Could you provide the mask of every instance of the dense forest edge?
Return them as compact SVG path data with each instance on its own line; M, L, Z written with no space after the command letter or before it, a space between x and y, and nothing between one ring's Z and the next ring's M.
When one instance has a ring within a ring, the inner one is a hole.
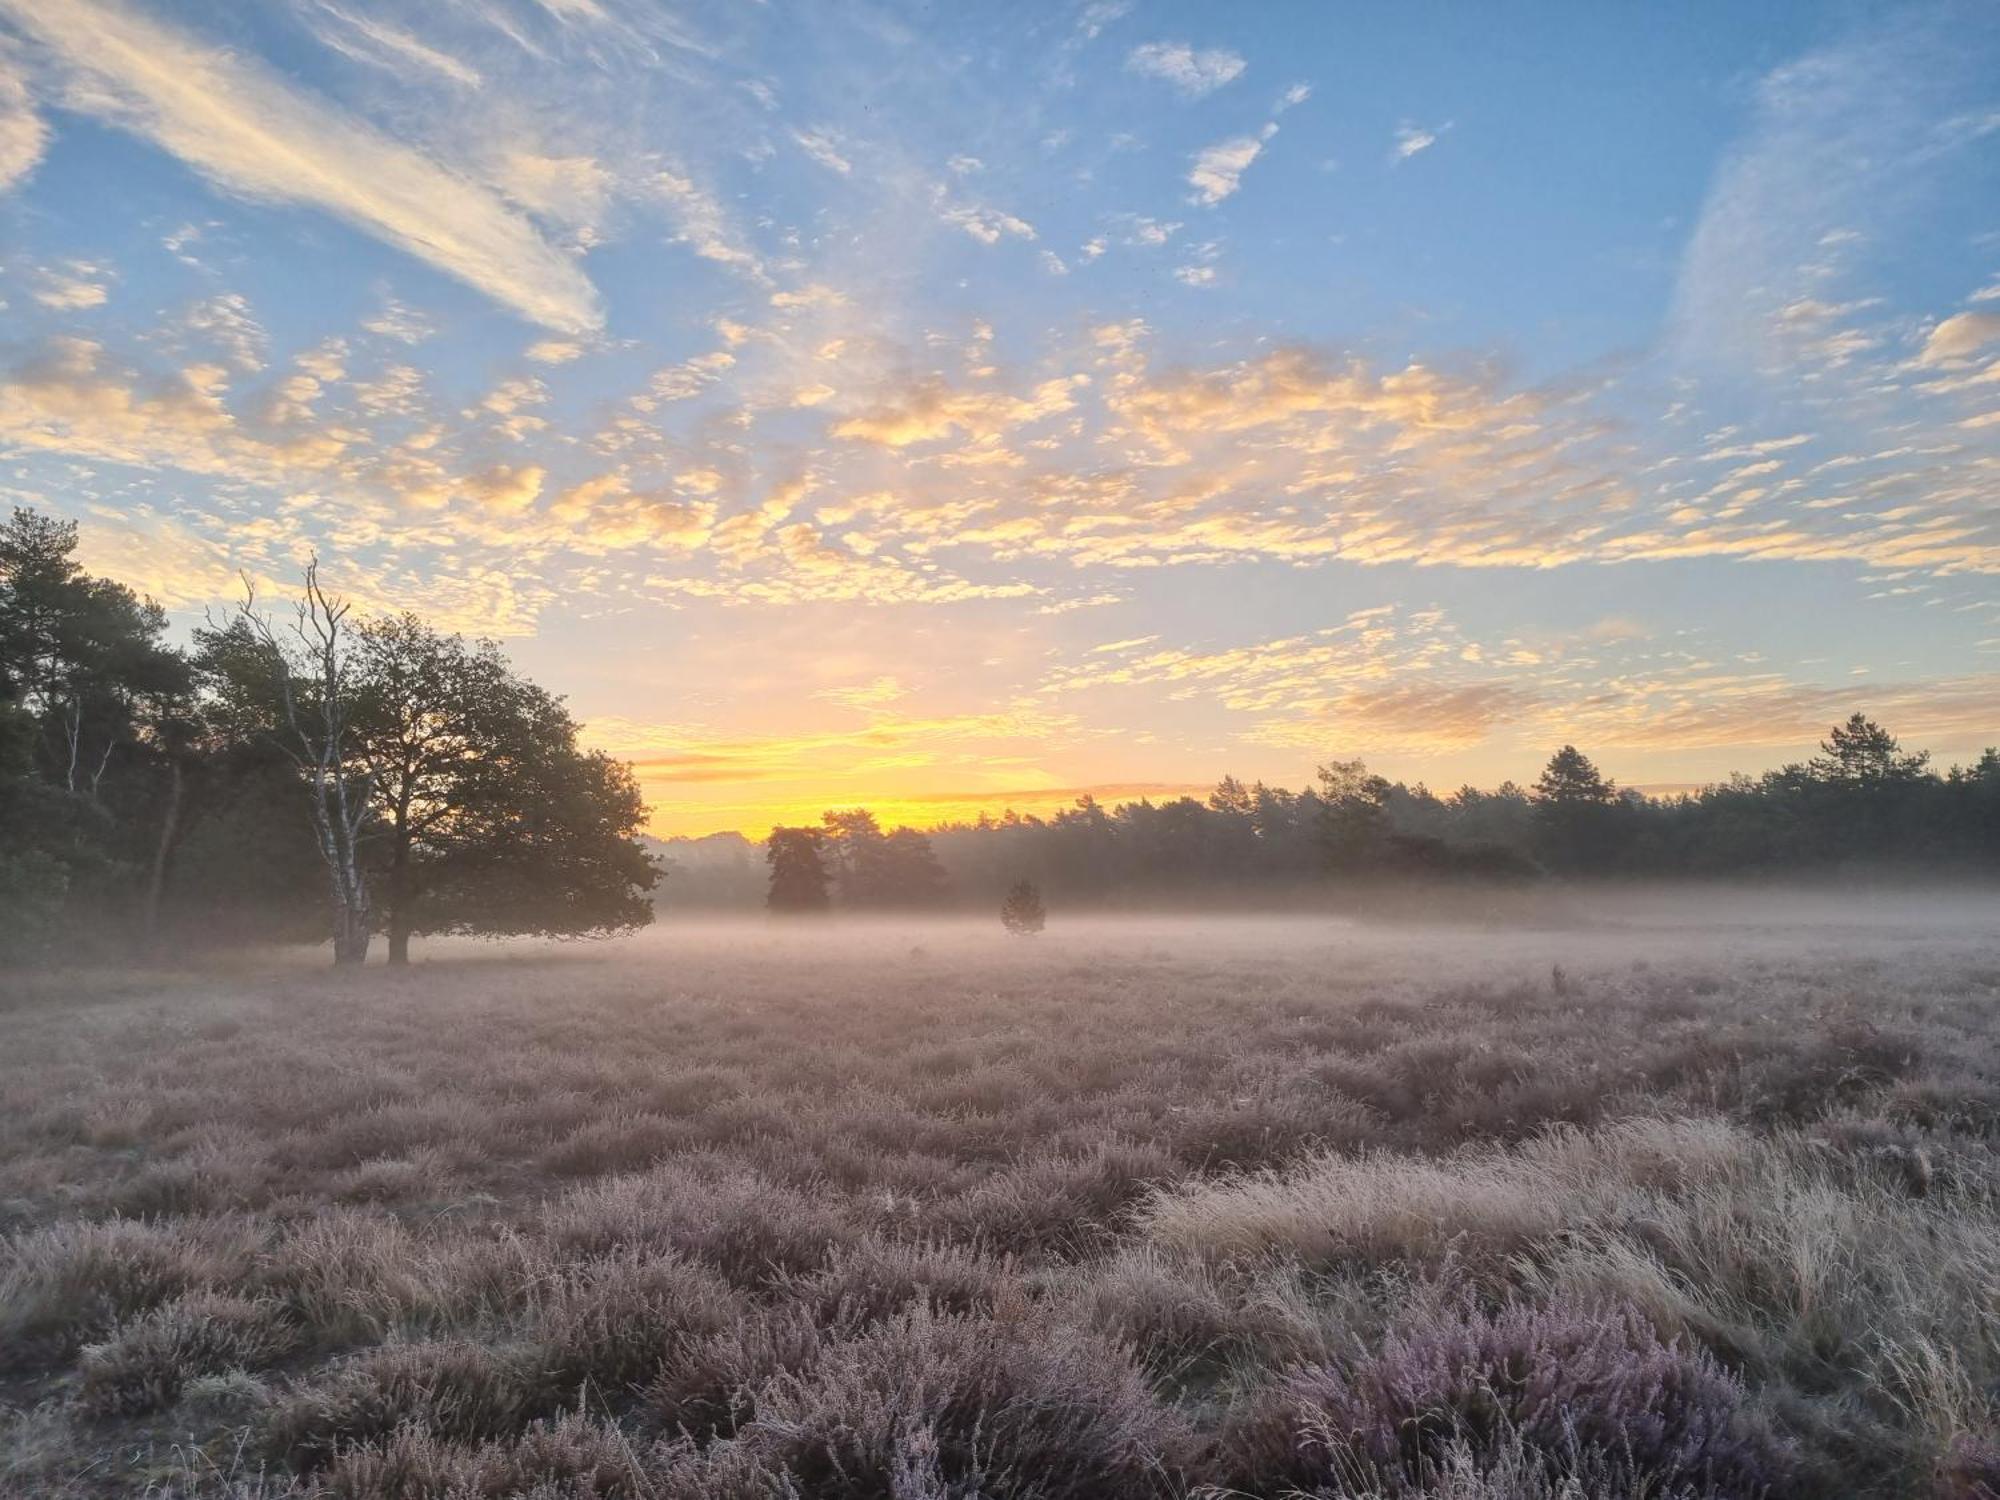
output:
M1971 765L1939 768L1860 712L1832 728L1812 759L1664 799L1617 787L1576 746L1561 746L1534 785L1436 792L1374 776L1360 760L1329 759L1301 791L1223 778L1208 797L1102 805L1088 797L1048 818L1014 813L925 829L884 828L866 808L829 809L818 825L774 829L762 847L735 833L660 841L643 835L646 809L630 766L586 747L561 698L520 677L494 643L441 632L413 614L361 619L308 568L296 596L269 606L252 592L174 646L161 606L77 565L77 526L19 508L0 527L0 961L18 964L151 958L234 945L332 939L337 961L362 962L379 935L393 964L420 934L590 936L637 927L662 910L993 911L1023 881L1060 910L1193 902L1247 909L1327 903L1383 883L1918 875L1946 880L2000 874L2000 752L1990 747Z

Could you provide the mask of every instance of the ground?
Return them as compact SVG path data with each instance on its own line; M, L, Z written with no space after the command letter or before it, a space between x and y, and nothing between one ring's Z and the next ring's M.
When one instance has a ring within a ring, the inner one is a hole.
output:
M409 971L336 974L303 953L180 972L14 977L0 1006L0 1484L5 1496L871 1497L1600 1496L1991 1496L2000 1482L2000 933L1991 896L1630 892L1488 903L1414 901L1361 917L1064 919L1024 940L987 921L676 924L597 946L430 944Z

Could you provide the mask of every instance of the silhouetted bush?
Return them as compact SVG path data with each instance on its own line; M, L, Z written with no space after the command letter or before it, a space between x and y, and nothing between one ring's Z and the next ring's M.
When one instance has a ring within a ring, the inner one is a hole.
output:
M1015 936L1031 936L1043 930L1046 920L1046 913L1039 893L1034 885L1026 881L1019 881L1009 890L1000 908L1000 915L1003 926Z

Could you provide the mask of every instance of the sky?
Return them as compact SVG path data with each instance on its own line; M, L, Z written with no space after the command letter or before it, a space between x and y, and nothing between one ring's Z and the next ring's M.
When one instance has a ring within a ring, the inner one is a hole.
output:
M1553 748L1573 740L1623 785L1678 788L1805 757L1828 724L1859 708L1948 763L2000 739L2000 9L1989 5L1205 5L1129 0L1010 5L621 0L0 0L0 500L78 520L85 564L160 599L182 630L253 583L281 598L309 556L364 611L403 609L502 643L525 673L566 696L591 742L635 761L658 833L750 832L864 803L895 823L1204 789L1225 773L1299 787L1331 757L1441 789L1532 778Z

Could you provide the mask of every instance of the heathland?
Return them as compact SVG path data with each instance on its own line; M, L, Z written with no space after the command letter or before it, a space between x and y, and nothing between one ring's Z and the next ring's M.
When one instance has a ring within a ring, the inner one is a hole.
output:
M675 923L599 945L420 943L411 968L332 972L310 955L239 957L224 969L17 976L0 1007L0 1485L6 1496L896 1497L900 1500L1245 1496L1663 1497L1990 1496L2000 1481L2000 937L1983 896L1787 894L1709 889L1698 895L1516 893L1392 916L1063 920L1020 940L986 920Z

